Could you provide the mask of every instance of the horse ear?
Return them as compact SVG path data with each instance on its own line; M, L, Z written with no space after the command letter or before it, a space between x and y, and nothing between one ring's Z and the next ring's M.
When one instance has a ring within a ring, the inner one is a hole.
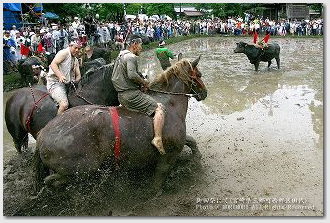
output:
M200 56L191 63L193 67L196 67L198 64L201 57L201 55L198 55Z
M178 56L178 61L182 60L183 56L182 53L179 53Z

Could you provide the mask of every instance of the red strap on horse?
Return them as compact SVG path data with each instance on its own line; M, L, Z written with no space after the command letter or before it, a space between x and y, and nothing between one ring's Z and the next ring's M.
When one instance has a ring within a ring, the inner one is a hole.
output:
M26 129L27 127L28 132L31 132L31 126L30 126L32 118L33 113L37 107L37 104L44 98L50 94L46 93L42 95L40 99L36 102L35 102L33 107L30 111L25 124L26 124Z
M115 137L114 154L117 165L119 160L120 154L121 138L121 134L119 120L119 116L118 112L117 107L109 107L109 112L111 117L112 123L112 125L114 129Z

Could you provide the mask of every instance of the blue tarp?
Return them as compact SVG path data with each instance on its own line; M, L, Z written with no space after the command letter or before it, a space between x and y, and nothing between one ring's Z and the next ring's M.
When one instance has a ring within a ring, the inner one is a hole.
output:
M3 24L5 29L11 29L12 25L16 25L17 28L19 28L23 25L21 19L20 21L20 16L22 9L22 5L26 3L3 3ZM42 3L33 3L33 11L35 12L39 12L43 10L43 6ZM24 11L24 6L23 9Z
M16 12L20 12L22 8L21 7L21 3L3 3L3 8L7 10Z
M5 29L10 30L14 24L17 28L20 28L22 25L20 18L20 14L19 12L11 11L3 11L3 20L4 18L3 24Z
M59 16L57 14L50 12L46 12L44 16L45 18L52 19L59 19Z
M43 6L42 3L35 3L33 10L36 12L39 12L43 10Z

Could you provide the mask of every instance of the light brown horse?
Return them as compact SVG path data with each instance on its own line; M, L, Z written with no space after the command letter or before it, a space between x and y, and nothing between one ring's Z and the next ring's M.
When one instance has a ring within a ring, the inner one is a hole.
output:
M150 87L150 95L163 104L166 109L165 122L163 130L163 141L166 155L160 155L157 150L151 143L153 136L153 121L151 117L120 107L116 108L119 115L119 126L115 125L109 114L109 108L90 105L75 107L68 110L62 115L55 118L43 128L37 138L35 159L36 163L36 177L37 188L40 188L40 184L45 178L45 183L49 185L61 185L73 176L79 177L91 174L99 169L103 163L117 163L120 168L136 169L156 165L154 188L159 191L169 170L186 143L186 117L189 96L193 95L198 101L203 100L207 97L207 91L197 67L200 58L191 63L187 60L181 60L157 77ZM116 154L113 147L120 145L120 155ZM120 133L120 141L115 132L119 127ZM49 170L53 170L53 174L47 176Z

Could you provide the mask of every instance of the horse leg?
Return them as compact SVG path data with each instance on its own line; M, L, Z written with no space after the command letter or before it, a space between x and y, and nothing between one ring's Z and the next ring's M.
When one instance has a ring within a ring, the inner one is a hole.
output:
M198 160L200 160L202 156L202 155L199 150L195 139L192 136L186 135L186 140L185 145L187 145L191 150L194 157L195 158Z
M11 135L13 139L14 145L18 153L21 153L23 148L23 150L26 150L28 147L28 132L20 126L14 125L7 123L7 127L8 131Z
M58 188L67 184L68 180L66 176L61 175L57 173L53 173L55 174L52 174L48 176L44 179L46 185L49 186L56 188Z
M37 147L36 150L34 154L33 160L35 172L35 192L37 193L43 188L44 178L49 175L49 170L43 163L40 157L39 150Z
M161 193L162 189L162 186L168 174L170 169L173 165L176 159L177 155L176 153L169 153L171 154L162 155L159 160L157 164L155 172L153 188L153 192L154 192L157 194Z

